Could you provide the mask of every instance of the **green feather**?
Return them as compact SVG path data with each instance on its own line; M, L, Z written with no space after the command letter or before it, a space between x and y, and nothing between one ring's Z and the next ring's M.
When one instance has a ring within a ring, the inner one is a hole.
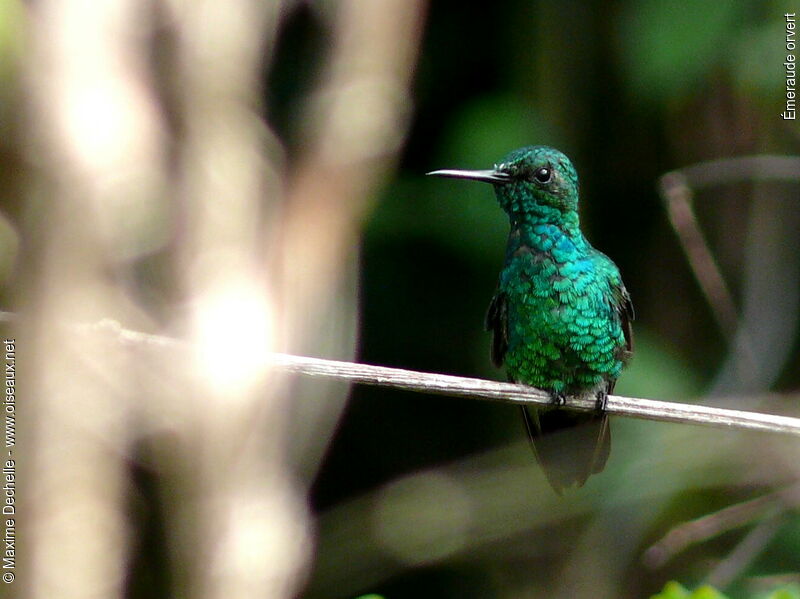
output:
M578 175L566 155L546 146L529 146L512 152L490 171L437 171L432 174L492 182L499 202L509 217L511 227L504 266L486 318L487 328L493 332L492 359L498 367L504 363L510 380L547 390L554 395L592 394L602 399L613 390L614 384L632 353L631 320L633 316L630 300L617 267L608 257L591 246L580 230L578 211ZM555 490L574 484L582 485L590 474L601 470L607 458L610 440L606 414L569 413L562 410L524 410L526 424L535 452ZM573 443L565 442L564 429L572 431Z

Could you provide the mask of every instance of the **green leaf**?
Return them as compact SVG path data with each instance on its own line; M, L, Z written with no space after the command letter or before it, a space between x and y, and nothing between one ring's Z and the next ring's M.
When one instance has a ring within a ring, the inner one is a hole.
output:
M698 588L691 592L677 582L671 580L665 586L661 593L652 597L651 599L727 599L727 597L709 585L705 585Z
M791 585L784 587L772 591L765 599L800 599L800 586L796 585Z
M665 586L663 590L658 594L651 597L651 599L683 599L689 597L689 592L681 585L678 582L670 581Z
M719 591L708 585L705 585L698 588L689 595L690 599L726 599L726 596L719 592Z

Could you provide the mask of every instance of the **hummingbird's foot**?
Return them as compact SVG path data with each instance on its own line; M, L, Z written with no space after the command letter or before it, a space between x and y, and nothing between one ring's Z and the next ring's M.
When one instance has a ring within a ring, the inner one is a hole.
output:
M560 407L566 405L566 399L564 394L559 392L551 392L551 402L553 406Z
M596 393L596 411L599 413L603 413L606 411L607 405L608 396L606 392L601 390Z

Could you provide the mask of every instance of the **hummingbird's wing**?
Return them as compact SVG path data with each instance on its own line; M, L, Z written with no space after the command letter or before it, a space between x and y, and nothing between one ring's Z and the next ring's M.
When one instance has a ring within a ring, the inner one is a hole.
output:
M491 300L486 316L485 323L486 330L491 331L493 335L491 350L491 360L496 367L501 367L504 361L505 355L508 348L508 327L507 304L507 297L505 293L498 290Z
M633 352L633 343L632 322L635 317L634 309L631 300L630 296L621 280L619 285L614 288L615 309L620 321L624 336L625 342L624 348L620 348L621 352L619 357L623 362L627 362L632 356ZM613 391L613 383L609 393Z
M635 317L634 311L630 296L625 287L618 268L610 258L598 250L593 249L592 258L598 270L606 273L610 287L611 293L608 298L608 305L615 313L624 336L625 345L617 348L617 359L627 362L631 358L633 351L633 337L631 324ZM612 389L607 390L610 394L613 389L613 380L611 383Z

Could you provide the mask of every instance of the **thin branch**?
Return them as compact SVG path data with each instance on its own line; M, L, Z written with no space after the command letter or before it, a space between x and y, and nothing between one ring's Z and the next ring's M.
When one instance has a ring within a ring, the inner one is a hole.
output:
M753 348L757 336L750 333L758 328L746 318L741 318L729 286L725 279L702 231L694 210L694 192L699 189L721 184L745 181L762 181L795 182L800 181L800 157L792 156L762 155L717 160L701 163L666 173L659 180L658 189L666 207L669 218L703 294L711 307L712 313L721 331L731 346L736 345L735 352L739 354L738 367L738 378L750 386L757 386L757 378L760 370L759 357ZM758 298L760 307L763 298L761 293Z
M680 172L695 189L699 189L716 185L747 181L772 181L795 182L800 181L800 157L796 156L772 155L757 155L722 159L699 163L673 172Z
M723 533L748 524L762 517L769 511L794 509L800 501L800 483L745 501L732 505L715 512L681 524L672 529L661 539L646 550L642 560L648 568L655 569L664 566L668 561L691 545L708 540Z
M768 181L796 182L800 180L800 157L764 155L717 160L701 163L666 173L659 180L659 192L666 205L669 217L696 277L724 334L731 339L736 330L737 312L730 290L719 269L697 221L693 208L694 190L721 184L743 181Z
M351 381L357 383L401 389L410 391L495 401L504 403L549 405L552 397L545 391L524 385L370 365L283 354L272 354L268 359L270 367L283 369L297 374ZM716 427L784 433L800 436L800 418L639 398L609 396L607 406L608 414L656 421L706 425ZM92 329L109 331L123 343L169 349L188 348L188 344L174 339L123 329L114 321L103 321L95 325L91 325ZM588 411L595 409L595 397L568 397L564 408Z
M746 569L776 535L786 520L785 515L781 513L761 521L742 540L726 558L716 565L706 578L705 583L717 588L724 589L728 587L742 571Z
M438 374L280 354L274 354L273 364L301 374L344 379L365 384L398 388L412 391L491 400L505 403L549 405L552 400L550 394L542 390L518 384ZM657 421L707 425L716 427L778 432L800 435L800 419L791 417L639 398L612 396L608 397L607 410L609 414ZM596 401L594 397L568 397L564 408L588 411L595 409Z
M738 312L730 289L719 268L696 218L693 203L693 192L688 179L682 171L673 171L662 176L659 182L659 188L666 205L668 215L701 289L711 307L713 316L729 343L733 341L738 321Z

